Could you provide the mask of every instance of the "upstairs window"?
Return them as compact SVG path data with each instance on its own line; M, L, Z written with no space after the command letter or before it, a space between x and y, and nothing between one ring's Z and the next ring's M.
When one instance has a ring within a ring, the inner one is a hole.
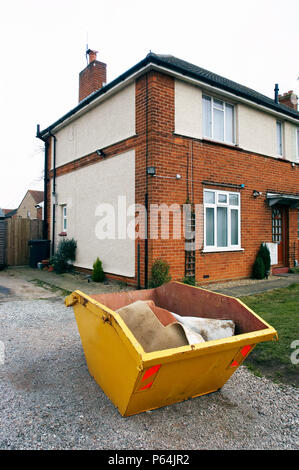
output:
M296 136L296 161L299 162L299 129L297 129Z
M277 155L282 156L283 154L283 144L282 127L282 122L278 121L276 123L276 127L277 145Z
M234 120L234 106L228 103L206 95L203 95L203 136L209 138L220 141L230 143L235 143Z

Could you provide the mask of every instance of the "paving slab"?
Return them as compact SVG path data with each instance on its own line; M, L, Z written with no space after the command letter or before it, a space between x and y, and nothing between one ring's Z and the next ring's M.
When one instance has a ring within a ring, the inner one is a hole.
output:
M111 280L108 280L101 283L93 282L89 276L81 273L67 273L59 274L45 270L35 269L28 266L22 266L18 267L9 267L0 273L0 285L6 286L1 281L4 277L11 279L27 281L29 285L35 284L41 287L52 289L54 292L56 286L57 290L56 295L65 295L76 290L80 290L87 294L101 294L111 292L116 292L133 289L133 288L123 283ZM59 289L62 292L58 292Z

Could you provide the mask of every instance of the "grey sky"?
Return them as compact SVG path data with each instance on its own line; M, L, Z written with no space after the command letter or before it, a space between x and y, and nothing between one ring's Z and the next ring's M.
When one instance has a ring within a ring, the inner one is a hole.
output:
M19 205L27 189L43 189L42 179L43 161L42 142L35 138L36 124L46 127L75 106L78 101L78 74L86 66L85 53L87 34L89 47L99 50L98 59L107 63L108 82L142 59L149 51L172 54L273 97L275 83L279 83L281 93L292 89L299 95L299 62L298 58L299 34L299 0L212 0L206 1L196 0L125 0L84 0L31 0L21 1L1 2L0 25L1 68L0 79L1 132L0 163L0 207L13 209Z

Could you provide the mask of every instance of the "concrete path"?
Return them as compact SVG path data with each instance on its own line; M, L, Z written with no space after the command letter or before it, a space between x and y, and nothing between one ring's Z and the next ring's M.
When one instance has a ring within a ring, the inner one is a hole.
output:
M213 284L202 286L207 289L216 292L235 297L238 297L256 294L274 289L283 288L288 286L294 283L299 283L299 273L289 273L277 276L272 276L268 279L262 280L242 280L238 281Z
M50 297L56 289L53 286L57 287L56 295L65 295L75 290L80 290L87 294L92 294L125 291L135 289L125 284L110 280L103 283L98 283L91 281L90 276L78 273L65 273L59 275L55 273L26 267L10 267L0 272L0 299L9 292L4 290L9 288L13 285L12 280L18 280L19 287L23 286L23 293L27 291L30 296L30 285L35 284L41 288L43 287L47 289ZM208 285L203 285L204 288L217 292L236 297L250 295L274 289L285 287L293 283L299 283L299 273L295 274L289 273L278 276L272 276L267 280L256 280L250 279L219 283L212 283ZM37 294L39 298L43 297L41 289Z
M95 294L113 292L117 292L132 289L132 288L123 283L120 283L116 281L105 281L102 283L98 283L91 281L90 276L79 273L70 274L72 273L56 274L57 273L32 268L28 266L24 266L20 267L10 267L0 272L0 296L1 294L1 289L8 288L14 285L18 285L21 283L28 289L34 285L40 288L40 291L47 291L52 295L65 295L76 290L80 290L87 294ZM4 290L2 295L5 295Z

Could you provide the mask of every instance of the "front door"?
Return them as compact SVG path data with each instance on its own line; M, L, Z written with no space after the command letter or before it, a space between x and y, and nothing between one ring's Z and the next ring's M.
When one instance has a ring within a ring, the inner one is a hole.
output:
M280 206L275 206L272 211L272 241L277 243L278 247L278 261L277 265L282 267L287 266L287 214L286 207Z

